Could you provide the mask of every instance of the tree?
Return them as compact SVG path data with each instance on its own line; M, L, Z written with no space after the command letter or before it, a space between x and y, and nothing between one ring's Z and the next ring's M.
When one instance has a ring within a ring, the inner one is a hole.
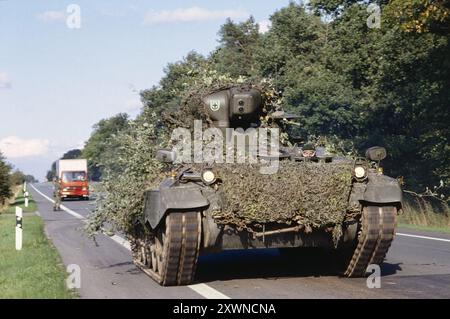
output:
M197 77L199 72L208 62L203 56L193 51L188 53L186 57L180 61L173 63L169 63L164 70L164 75L160 81L158 86L155 86L150 89L141 92L141 98L144 106L159 115L164 111L176 109L179 105L180 101L180 93L186 89L190 79Z
M56 176L56 162L53 162L51 166L51 169L48 171L47 172L46 177L47 181L51 182Z
M24 183L25 182L30 183L34 183L38 181L31 175L27 175L23 173L23 172L19 170L15 170L10 176L11 185L20 185Z
M348 138L355 134L358 116L354 116L354 106L357 94L351 79L341 72L342 61L330 61L333 55L332 48L338 43L332 43L332 25L325 24L320 18L309 13L302 5L290 3L289 6L278 11L271 17L272 27L263 40L263 45L258 52L258 61L262 75L275 78L278 88L282 90L286 107L299 115L300 127L299 132L306 140L308 135L335 135ZM355 64L349 61L345 65L349 66Z
M24 183L26 181L25 176L23 172L19 170L15 170L11 175L10 177L11 185L20 185Z
M328 48L324 53L326 69L333 71L332 81L333 85L344 79L343 84L351 90L342 96L354 96L349 101L350 118L358 119L351 135L346 136L337 130L340 137L354 139L361 150L376 143L387 147L390 153L385 163L388 172L395 176L404 176L409 188L419 190L431 185L437 185L441 179L445 185L450 185L450 160L448 156L450 137L448 126L450 120L448 109L450 98L450 47L448 32L448 1L409 0L403 1L380 1L383 20L381 29L368 29L365 24L367 3L356 1L317 0L310 2L314 7L325 10L335 16L329 25ZM309 108L308 118L314 118L320 108ZM325 90L335 98L340 95L341 90ZM319 81L322 88L327 86L326 81ZM322 92L321 97L327 95L318 88L312 92ZM299 109L304 110L304 100ZM290 85L295 92L302 92Z
M77 159L81 157L82 155L82 151L79 149L72 149L74 150L70 150L63 155L61 159Z
M450 2L447 0L391 0L386 7L386 11L389 19L396 21L404 31L409 32L425 33L430 32L444 34L450 33Z
M280 89L283 90L290 85L288 77L293 77L288 75L290 71L294 74L314 64L320 57L320 52L325 43L325 34L326 29L324 24L318 17L308 14L304 6L291 2L288 7L283 8L276 12L271 16L272 28L264 35L257 53L256 58L259 74L266 77L270 77L275 79ZM297 74L298 79L305 80L307 74L304 76ZM291 71L293 67L297 67L295 71Z
M258 47L260 39L259 26L252 16L247 21L240 23L235 23L229 18L219 31L219 48L212 54L212 58L215 64L216 68L219 72L228 74L233 77L254 75L256 71L255 54Z
M39 183L39 179L38 181L33 175L27 174L25 176L25 181L28 183Z
M0 205L4 205L6 200L12 196L10 175L11 167L5 161L5 160L0 151Z
M336 17L340 15L351 6L357 3L363 3L368 1L360 0L310 0L309 5L315 12L317 14L322 16L327 14Z
M88 160L89 170L91 179L97 181L101 179L104 164L110 157L114 157L117 151L119 145L115 142L115 138L117 135L128 127L128 116L126 113L122 113L110 118L102 120L93 126L94 129L89 139L86 143L81 155Z

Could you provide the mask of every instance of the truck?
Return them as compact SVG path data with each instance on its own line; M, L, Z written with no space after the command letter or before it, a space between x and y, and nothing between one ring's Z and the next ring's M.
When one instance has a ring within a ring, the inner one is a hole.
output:
M88 171L87 167L88 165L86 159L62 159L57 161L56 168L57 175L60 182L60 196L62 200L70 198L77 198L87 200L89 200L89 194Z

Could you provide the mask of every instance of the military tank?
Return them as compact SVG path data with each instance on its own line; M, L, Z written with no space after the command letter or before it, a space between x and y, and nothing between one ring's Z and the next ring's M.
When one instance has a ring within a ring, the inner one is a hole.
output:
M156 157L167 165L166 177L157 187L146 191L143 212L136 222L132 248L134 263L162 286L187 285L194 281L198 256L205 253L236 249L254 249L279 248L293 252L304 247L320 247L335 251L343 260L342 276L359 277L364 276L369 265L382 263L394 237L397 215L402 206L402 191L396 179L384 175L380 163L386 156L386 150L381 147L373 147L367 150L366 157L353 159L333 156L320 147L306 145L280 147L275 157L280 162L277 173L264 175L259 172L261 164L179 163L176 152L169 150L159 150ZM209 118L208 126L216 128L224 132L228 129L261 127L261 119L271 118L273 122L294 118L280 109L267 115L262 104L261 92L251 88L235 87L211 93L202 99L204 109Z

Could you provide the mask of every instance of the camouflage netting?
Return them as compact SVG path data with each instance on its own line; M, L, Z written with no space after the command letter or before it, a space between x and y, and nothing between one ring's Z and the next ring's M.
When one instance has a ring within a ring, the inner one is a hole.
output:
M348 210L348 201L351 188L351 163L342 164L330 163L324 164L281 161L278 173L271 175L261 175L259 165L243 164L215 164L214 169L221 180L220 191L224 209L219 212L214 212L214 218L218 224L232 224L242 229L253 231L263 224L303 225L306 231L328 227L333 228L333 236L337 239L341 233L341 225L345 218ZM165 119L169 126L192 128L194 119L202 119L204 123L211 124L204 107L202 100L205 96L217 91L229 89L236 86L236 82L223 80L211 85L207 83L199 83L184 96L179 112L166 115ZM271 121L270 114L281 109L281 100L272 83L266 80L252 80L237 84L245 89L254 88L262 92L263 114L261 121L261 127L277 127L281 129L280 136L281 145L289 145L288 139L279 122ZM199 170L201 165L192 165Z
M157 149L170 147L170 133L177 127L192 128L195 120L203 120L206 126L209 121L203 107L202 98L209 93L239 85L260 89L263 94L264 103L267 113L279 107L281 101L270 80L257 79L232 78L228 76L219 74L215 71L206 69L199 71L197 76L192 77L190 83L186 83L186 89L177 93L181 98L181 104L177 111L173 112L166 111L160 119L150 108L145 108L140 116L130 123L130 129L115 137L116 144L121 146L116 150L116 156L107 163L104 163L105 169L103 180L101 184L102 194L99 198L95 212L89 216L89 221L86 228L87 235L93 236L105 228L112 231L121 231L131 238L133 235L133 226L136 219L141 217L144 191L149 188L154 187L162 180L164 172L171 169L156 161L155 154Z
M316 229L333 228L333 238L338 239L341 233L341 226L347 215L349 209L348 202L351 189L351 163L314 163L281 161L277 174L263 175L259 172L259 165L241 164L233 164L215 165L214 170L220 180L219 190L222 203L223 211L212 212L216 222L220 224L232 224L238 227L252 231L259 228L263 224L277 223L294 226L299 225L303 226L305 231Z
M202 99L209 94L219 91L226 90L239 86L244 89L258 89L262 94L263 114L269 114L278 110L281 108L281 99L272 82L265 79L234 79L226 77L218 77L213 80L208 78L194 84L183 96L179 110L176 112L167 112L163 114L163 119L170 131L178 127L187 128L193 128L194 120L202 120L206 126L212 123L208 116ZM262 126L270 126L267 122L267 118L262 118Z
M215 171L223 179L219 190L222 194L224 209L220 212L214 212L214 217L219 224L231 223L239 228L251 230L264 223L274 223L288 225L303 225L306 232L314 229L331 228L335 239L339 238L341 233L341 225L346 216L351 181L350 164L338 164L296 163L282 160L278 174L264 175L260 174L258 166L249 164L215 165ZM154 155L157 148L170 146L169 135L174 128L181 127L192 129L194 120L202 119L205 125L210 123L202 102L204 96L216 91L230 88L237 84L245 87L258 89L262 92L264 109L260 124L264 127L281 127L270 119L269 114L281 109L281 99L269 80L255 80L235 79L215 74L208 74L202 78L195 79L188 85L189 89L179 94L183 97L179 110L172 112L166 112L160 119L148 109L136 120L131 123L128 132L116 137L120 147L117 151L117 155L107 167L108 174L102 183L104 194L99 201L97 209L90 217L87 229L89 234L94 234L104 227L122 232L133 238L133 222L142 215L143 195L145 190L158 184L171 167L157 162ZM280 132L281 145L288 145L287 133Z

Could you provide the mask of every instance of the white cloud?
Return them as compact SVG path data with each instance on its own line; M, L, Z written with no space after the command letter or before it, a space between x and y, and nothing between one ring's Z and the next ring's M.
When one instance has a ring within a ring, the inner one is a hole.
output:
M0 73L0 89L8 89L12 87L12 85L7 73Z
M10 159L13 158L20 158L36 156L44 155L48 153L49 149L50 142L45 139L23 139L16 136L11 136L0 139L0 150L3 154L5 156Z
M267 20L263 20L258 23L259 25L259 32L264 34L265 33L269 31L271 27L272 26L271 21Z
M211 10L199 7L193 7L189 8L181 8L173 10L168 10L156 11L152 10L147 12L144 19L144 24L161 24L168 23L185 22L204 21L219 20L227 18L233 18L235 19L247 17L248 13L242 10Z
M37 15L37 18L42 21L45 22L61 21L65 21L66 19L66 13L63 11L47 11Z

